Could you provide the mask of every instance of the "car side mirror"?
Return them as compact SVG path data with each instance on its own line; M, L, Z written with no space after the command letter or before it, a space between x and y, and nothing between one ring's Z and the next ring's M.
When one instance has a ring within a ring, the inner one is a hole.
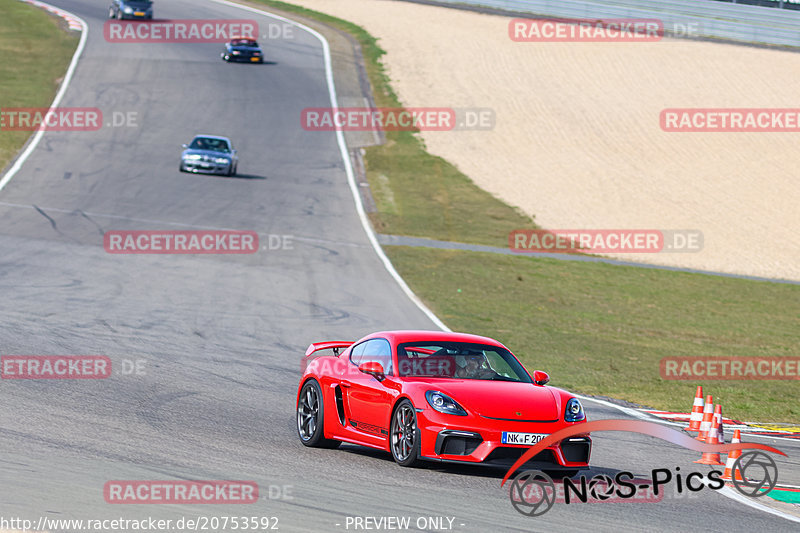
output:
M550 381L549 375L545 372L536 370L533 374L533 379L535 384L540 385L544 385Z
M363 373L371 375L381 382L385 378L384 369L380 363L376 362L366 362L358 366L358 370Z
M182 144L182 148L186 149L187 147L188 149L188 145L186 144Z

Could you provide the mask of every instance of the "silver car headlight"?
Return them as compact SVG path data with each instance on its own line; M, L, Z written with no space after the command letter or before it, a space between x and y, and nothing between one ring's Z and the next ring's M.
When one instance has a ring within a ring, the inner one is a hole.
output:
M233 53L231 54L236 55L240 55L241 52L237 50L235 50L231 52Z
M202 156L194 154L192 154L184 157L184 159L189 160L199 160L203 157Z
M127 14L129 14L133 13L133 9L130 7L126 7L122 10Z
M215 163L220 164L228 164L230 163L230 159L224 158L215 158L214 161Z

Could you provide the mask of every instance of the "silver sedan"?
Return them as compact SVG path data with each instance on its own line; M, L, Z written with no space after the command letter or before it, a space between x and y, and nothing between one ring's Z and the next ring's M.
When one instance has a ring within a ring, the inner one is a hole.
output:
M183 172L210 174L220 174L230 176L236 175L238 164L238 155L229 138L210 135L198 135L188 145L184 143L179 170Z

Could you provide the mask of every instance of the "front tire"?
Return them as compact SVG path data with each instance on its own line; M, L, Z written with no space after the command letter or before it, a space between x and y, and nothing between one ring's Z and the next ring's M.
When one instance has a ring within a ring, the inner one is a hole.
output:
M320 387L316 380L311 379L303 387L298 398L297 411L297 423L298 435L305 446L311 447L334 448L338 447L342 442L331 439L325 439L324 434L324 404Z
M390 431L390 446L393 458L400 466L407 467L415 467L419 465L420 435L417 425L416 411L412 403L409 400L405 399L399 403L392 416Z

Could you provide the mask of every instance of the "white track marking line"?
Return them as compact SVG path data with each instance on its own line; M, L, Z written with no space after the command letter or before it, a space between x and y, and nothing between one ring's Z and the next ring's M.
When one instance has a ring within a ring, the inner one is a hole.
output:
M726 486L716 492L735 500L743 504L758 510L781 517L794 522L800 523L800 518L775 509L760 503L752 498L746 497L735 490L727 486Z
M407 296L439 329L452 332L419 298L409 287L396 270L378 243L363 207L356 183L353 170L342 129L337 125L336 136L348 181L361 224L374 250L385 268ZM293 25L307 32L317 38L322 45L324 58L325 74L331 104L334 114L339 110L338 101L332 71L332 62L329 45L325 37L313 29L295 21L255 8L238 4L224 0L208 0L212 2L225 5L268 16Z
M387 270L410 299L441 329L445 331L452 331L417 297L400 276L386 256L377 241L365 213L356 185L353 171L341 128L337 128L336 133L341 155L344 162L348 180L362 226L376 252ZM338 110L338 106L332 71L332 64L328 42L323 36L314 30L294 21L252 7L239 5L225 0L207 0L217 3L235 7L269 16L294 25L308 32L321 42L323 49L325 62L326 78L329 88L329 94L334 112ZM606 401L575 395L582 399L589 400L617 409L635 418L648 420L653 418L634 409L616 405ZM794 521L799 521L796 517L753 502L746 502L753 508ZM738 501L737 495L731 496ZM727 492L719 491L727 496Z
M62 99L71 81L79 59L83 52L88 36L88 26L84 20L71 13L42 2L36 2L40 5L70 16L80 23L81 27L81 37L77 48L73 56L63 81L55 97L50 105L50 109L56 107ZM5 175L0 180L0 192L19 170L37 146L46 131L40 129L36 133L23 152L17 159Z

